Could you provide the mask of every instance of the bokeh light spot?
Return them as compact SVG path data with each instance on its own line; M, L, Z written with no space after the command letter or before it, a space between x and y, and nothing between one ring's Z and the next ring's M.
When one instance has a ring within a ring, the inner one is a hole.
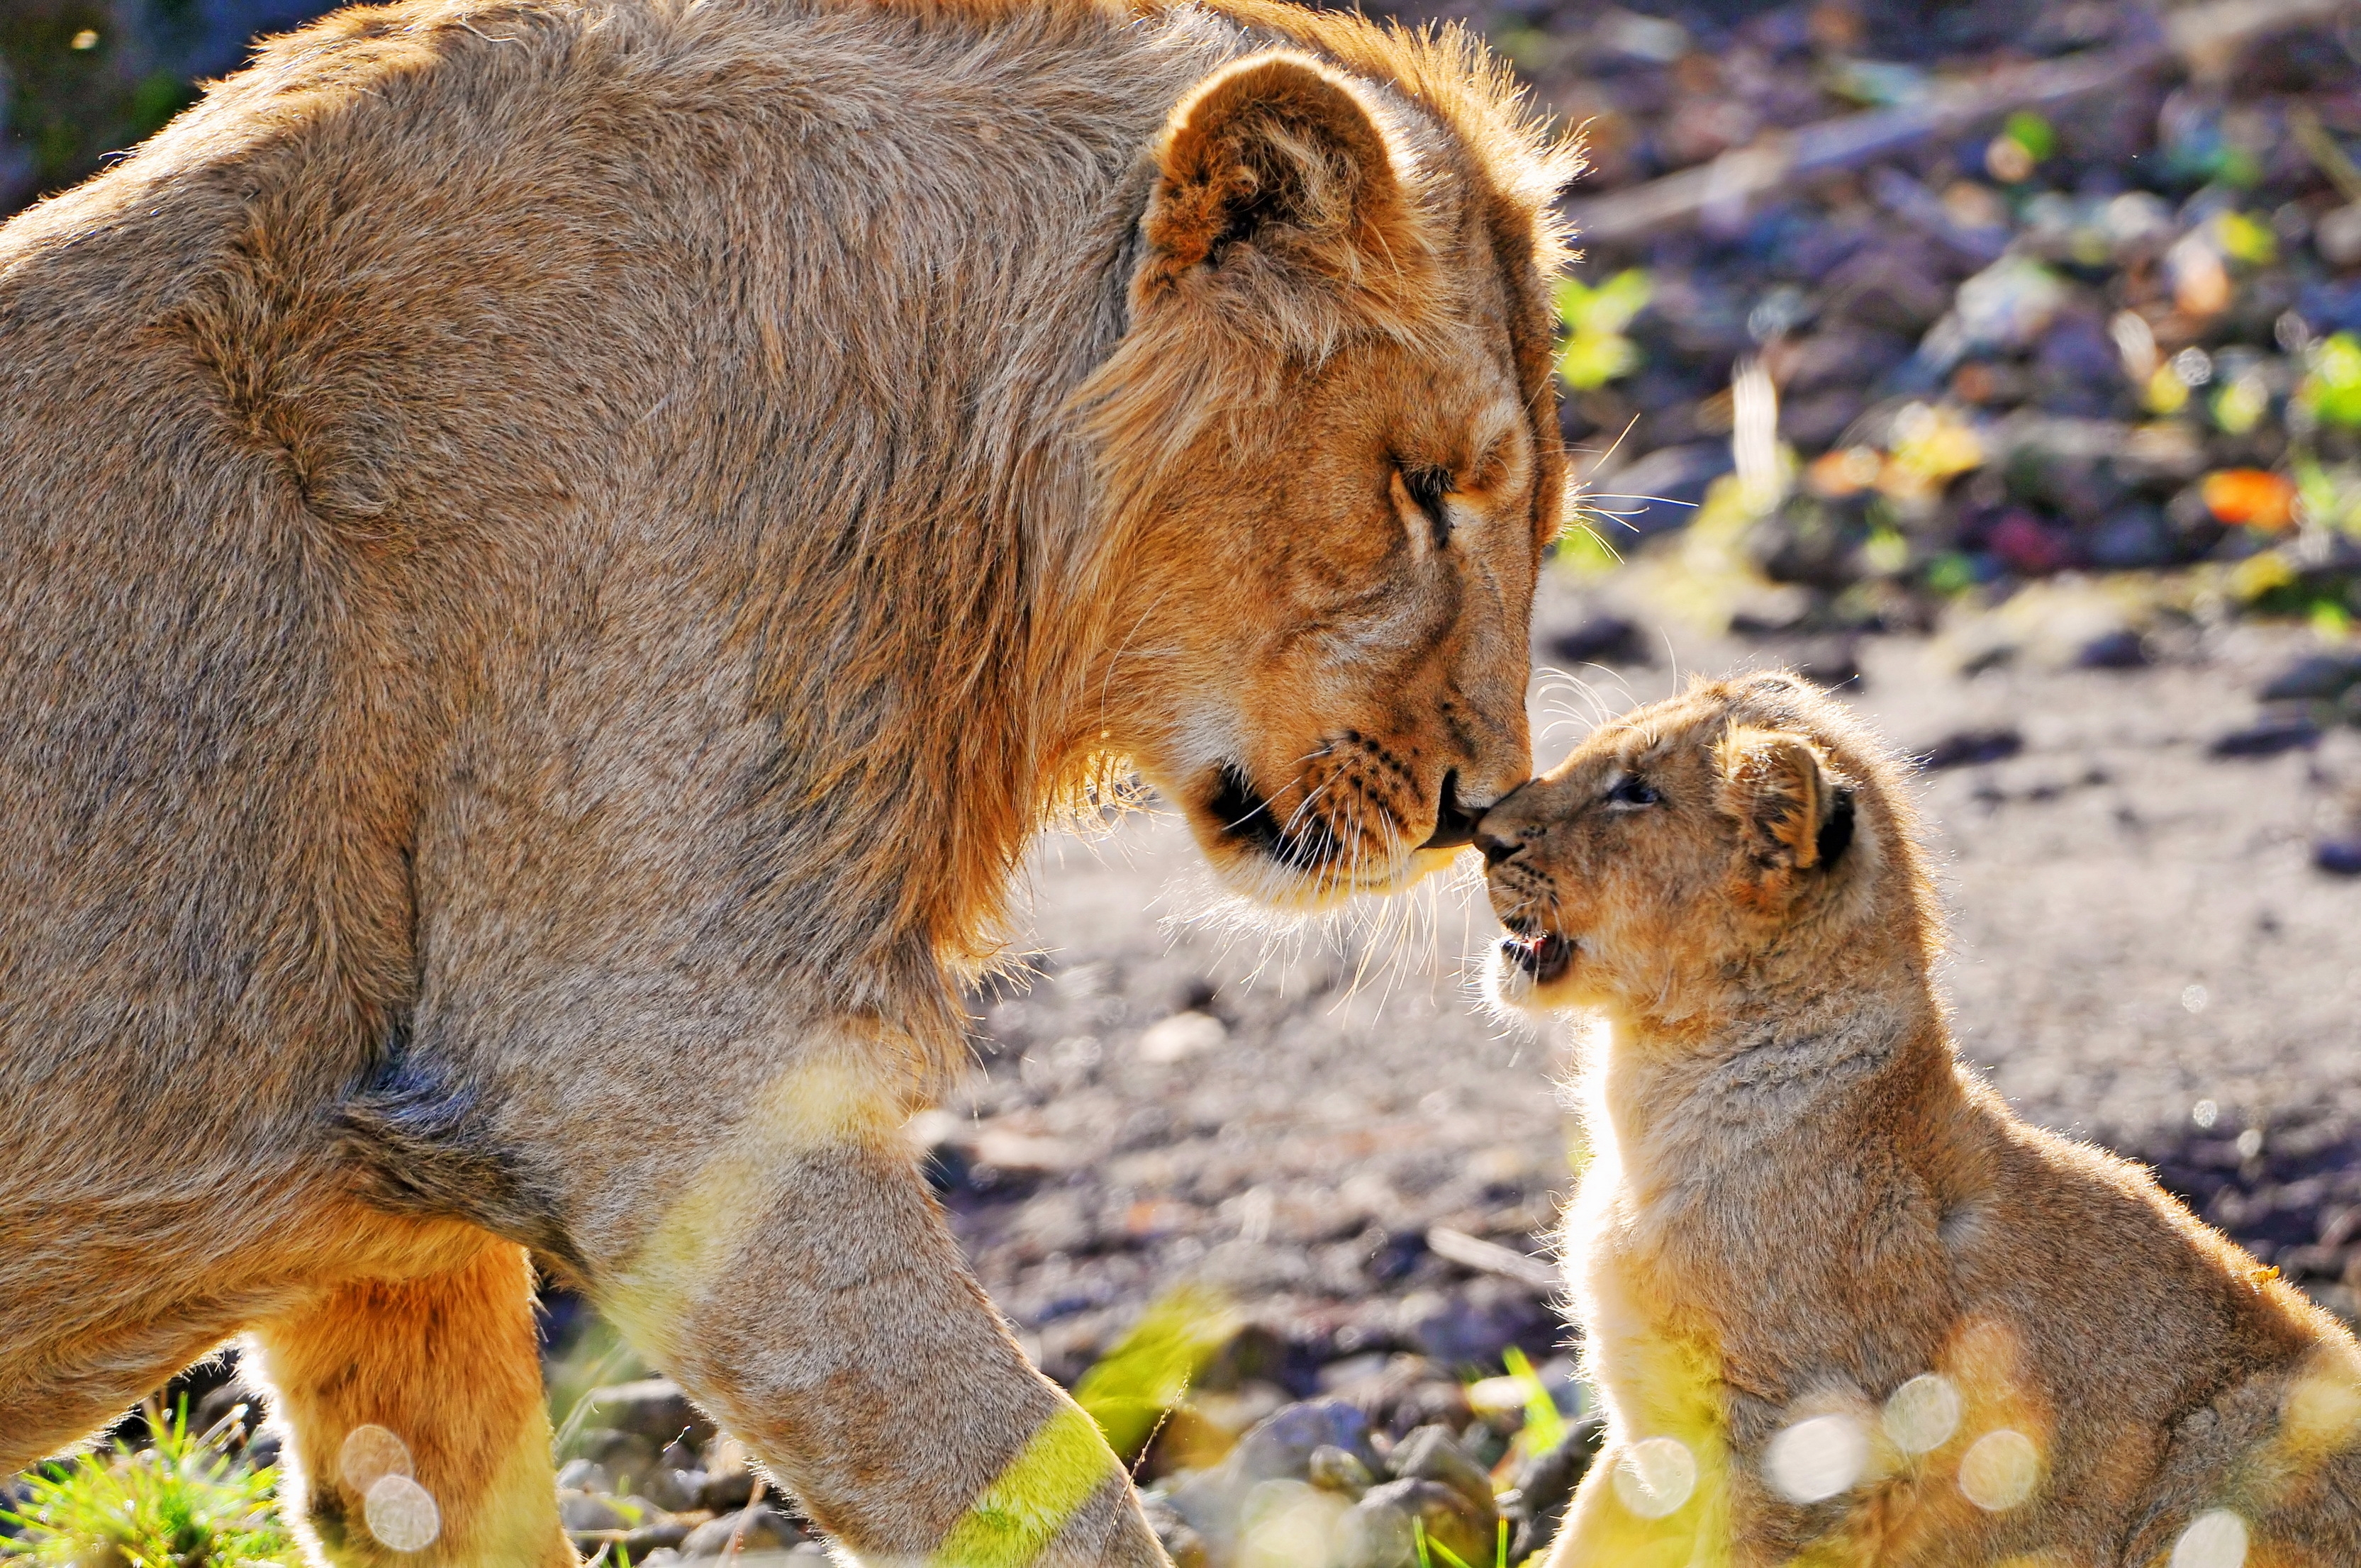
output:
M1962 1412L1960 1395L1950 1380L1938 1374L1928 1373L1911 1378L1896 1388L1885 1403L1883 1419L1885 1431L1897 1449L1905 1453L1921 1455L1941 1446L1956 1431Z
M364 1424L351 1430L339 1448L338 1473L345 1485L355 1492L366 1495L378 1481L389 1475L409 1477L415 1472L409 1450L400 1437L382 1425Z
M1686 1504L1694 1491L1698 1473L1695 1457L1686 1445L1671 1437L1655 1437L1635 1443L1622 1457L1612 1475L1612 1486L1618 1498L1631 1513L1651 1519L1668 1517Z
M2227 1509L2213 1509L2199 1515L2186 1527L2175 1543L2169 1561L2169 1568L2242 1568L2247 1552L2247 1530L2240 1516Z
M1764 1453L1763 1468L1768 1482L1782 1497L1797 1503L1816 1503L1848 1490L1860 1479L1868 1460L1868 1441L1860 1422L1845 1414L1824 1414L1798 1421L1774 1435Z
M2038 1477L2039 1453L2030 1438L2005 1427L1988 1432L1977 1440L1962 1458L1959 1477L1960 1489L1973 1504L1988 1511L2004 1511L2019 1506L2030 1497Z
M364 1497L364 1519L370 1534L393 1551L409 1552L421 1551L434 1541L440 1531L439 1508L430 1492L407 1475L387 1475L368 1487Z
M2361 1425L2361 1381L2355 1366L2339 1359L2319 1358L2320 1362L2295 1379L2283 1402L2284 1435L2299 1453L2315 1454L2351 1445L2355 1428Z
M1264 1481L1249 1492L1239 1513L1245 1537L1237 1559L1240 1568L1290 1568L1325 1562L1350 1502L1345 1497L1290 1480Z

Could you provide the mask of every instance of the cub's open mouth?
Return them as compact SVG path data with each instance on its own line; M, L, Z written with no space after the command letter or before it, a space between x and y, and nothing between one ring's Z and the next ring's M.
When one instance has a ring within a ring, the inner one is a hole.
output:
M1511 935L1503 938L1499 946L1502 954L1538 983L1547 984L1562 977L1571 966L1576 948L1571 939L1552 932L1532 936Z
M1299 871L1312 872L1337 859L1343 848L1323 818L1316 818L1310 832L1290 832L1277 818L1267 797L1260 795L1241 768L1226 762L1218 771L1215 792L1206 806L1228 835L1247 844L1277 862Z

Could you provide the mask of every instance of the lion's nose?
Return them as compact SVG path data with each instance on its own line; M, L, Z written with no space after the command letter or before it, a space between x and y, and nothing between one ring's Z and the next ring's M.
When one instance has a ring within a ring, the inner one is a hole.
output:
M1440 790L1434 830L1422 849L1432 850L1455 848L1474 842L1477 816L1465 807L1458 798L1458 773L1455 768L1445 773Z
M1516 852L1521 846L1518 841L1498 836L1478 827L1473 837L1473 841L1482 853L1488 868L1498 864Z

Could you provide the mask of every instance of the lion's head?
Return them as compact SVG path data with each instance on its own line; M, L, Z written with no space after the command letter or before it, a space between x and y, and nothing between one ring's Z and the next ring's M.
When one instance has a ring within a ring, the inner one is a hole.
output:
M1395 890L1449 860L1481 810L1527 776L1528 616L1542 552L1557 526L1565 480L1552 384L1546 278L1562 255L1546 204L1569 167L1565 150L1543 144L1467 45L1421 43L1350 18L1332 18L1316 39L1326 58L1286 49L1253 54L1219 70L1179 104L1159 139L1121 349L1083 394L1100 447L1123 615L1108 630L1104 736L1184 810L1199 841L1230 884L1284 906L1314 907L1355 892Z

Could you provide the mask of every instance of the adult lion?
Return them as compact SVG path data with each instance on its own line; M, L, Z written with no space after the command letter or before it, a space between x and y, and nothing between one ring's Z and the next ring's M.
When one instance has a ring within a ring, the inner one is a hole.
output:
M1545 208L1566 169L1477 49L1258 1L425 0L342 14L276 43L124 164L0 229L0 1467L65 1445L233 1334L255 1336L316 1548L335 1563L565 1563L530 1321L528 1249L577 1285L762 1457L847 1549L876 1559L1093 1564L1162 1561L1104 1445L1023 1356L967 1273L897 1132L962 1049L957 981L985 959L1027 835L1122 757L1180 806L1235 885L1295 905L1407 884L1464 841L1468 816L1524 777L1527 606L1561 496L1544 280L1561 256Z

